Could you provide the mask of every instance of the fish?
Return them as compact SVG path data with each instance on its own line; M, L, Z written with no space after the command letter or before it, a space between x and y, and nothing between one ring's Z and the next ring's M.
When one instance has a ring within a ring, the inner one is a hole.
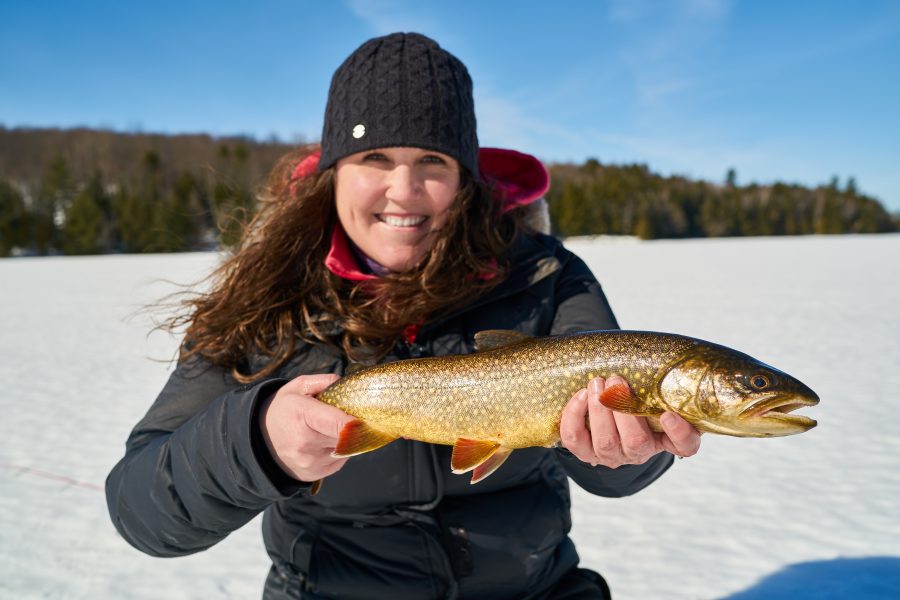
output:
M795 378L748 355L725 346L677 334L642 331L604 330L535 338L517 331L489 330L475 333L475 353L403 360L362 368L340 379L320 393L317 399L356 417L342 428L333 455L345 458L377 449L399 438L452 446L451 471L457 474L472 472L471 483L477 483L496 471L515 449L537 446L553 447L559 444L561 414L568 401L593 378L619 376L628 383L607 386L599 401L614 411L646 417L653 431L662 431L658 418L666 411L677 413L700 431L739 437L773 437L802 433L818 425L816 421L793 411L820 402L815 392Z

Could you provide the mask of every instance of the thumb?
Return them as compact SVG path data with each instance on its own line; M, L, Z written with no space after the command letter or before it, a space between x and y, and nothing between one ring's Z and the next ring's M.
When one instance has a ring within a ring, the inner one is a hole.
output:
M337 440L341 431L345 425L356 418L333 406L321 402L317 400L311 400L305 408L304 413L304 419L307 426L314 431L324 436Z
M320 393L340 378L337 374L328 373L326 374L302 375L297 377L289 382L285 385L290 391L304 395L313 396Z

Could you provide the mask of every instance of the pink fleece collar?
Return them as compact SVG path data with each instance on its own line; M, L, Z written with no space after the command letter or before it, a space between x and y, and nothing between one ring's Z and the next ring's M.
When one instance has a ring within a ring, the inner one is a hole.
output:
M533 156L512 150L495 148L480 148L479 153L479 167L482 179L492 185L494 199L502 204L504 212L532 203L542 197L549 187L550 180L548 172L541 162ZM377 275L363 272L351 247L350 242L340 224L336 224L332 233L331 247L325 261L326 267L334 274L352 281L361 281L377 279ZM320 153L316 151L307 156L297 164L292 174L291 180L296 181L312 175L317 171Z

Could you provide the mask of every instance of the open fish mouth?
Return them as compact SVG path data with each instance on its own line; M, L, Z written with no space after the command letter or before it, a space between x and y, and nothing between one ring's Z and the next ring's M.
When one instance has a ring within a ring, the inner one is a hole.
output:
M818 396L792 395L778 396L753 405L744 410L741 415L742 419L771 421L800 428L808 429L816 426L817 422L809 417L791 413L802 408L818 404L819 400Z

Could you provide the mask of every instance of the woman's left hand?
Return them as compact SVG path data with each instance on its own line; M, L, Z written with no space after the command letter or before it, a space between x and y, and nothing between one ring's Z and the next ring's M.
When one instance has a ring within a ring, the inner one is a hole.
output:
M669 412L662 414L660 420L664 432L652 432L646 418L613 411L600 403L600 397L605 387L621 383L628 385L622 377L614 376L605 381L600 377L590 381L587 389L582 389L573 396L564 409L561 417L560 432L562 445L583 462L615 468L625 464L642 464L661 451L667 451L675 455L684 457L696 454L700 446L700 432L677 414Z

